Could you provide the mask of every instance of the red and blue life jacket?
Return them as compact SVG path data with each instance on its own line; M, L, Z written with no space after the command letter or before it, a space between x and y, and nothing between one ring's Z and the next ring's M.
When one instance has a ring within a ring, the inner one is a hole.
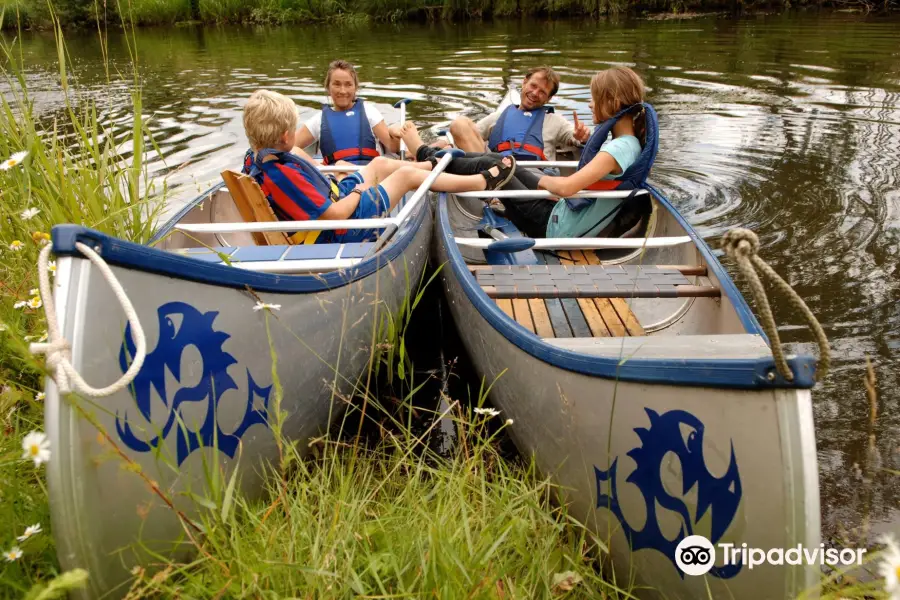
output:
M372 159L379 156L376 139L369 124L362 99L357 99L352 107L346 111L337 111L327 105L323 105L320 139L320 151L322 155L324 164L329 165L341 160L360 165L368 164Z
M641 153L633 164L615 179L602 179L589 186L588 190L629 190L641 188L646 181L656 157L658 149L658 115L649 103L640 103L625 108L597 127L585 145L578 164L578 169L582 168L597 155L618 120L628 113L644 111L645 135ZM594 199L584 198L567 198L566 202L571 210L579 211L592 203Z
M284 177L276 165L280 163L296 165L309 185L307 190L299 189L299 193L305 193L312 204L320 204L311 198L314 193L335 203L340 199L337 186L332 179L327 178L311 163L289 152L270 149L263 149L256 153L256 157L249 169L249 175L257 181L279 220L304 220L298 212L304 210L278 187L278 182ZM346 233L346 229L334 231L322 231L316 239L316 243L328 243L333 241L334 236ZM263 162L268 156L276 156L278 160ZM295 232L290 232L287 237L293 237Z
M489 137L488 144L491 151L507 155L511 154L518 160L526 161L547 160L544 153L543 124L546 113L553 112L553 107L542 107L525 111L516 106L510 105L501 114L494 126Z

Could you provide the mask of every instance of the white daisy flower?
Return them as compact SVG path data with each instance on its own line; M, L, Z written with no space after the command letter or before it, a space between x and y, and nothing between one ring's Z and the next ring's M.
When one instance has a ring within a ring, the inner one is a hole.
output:
M51 453L50 448L50 442L45 433L38 431L33 431L26 435L22 444L23 452L22 459L32 459L36 467L42 463L49 461Z
M55 276L57 270L56 261L49 261L48 266L48 270L51 274Z
M490 408L474 408L474 413L481 415L487 415L491 417L499 416L500 411Z
M3 552L3 556L7 562L13 562L17 560L22 557L23 553L21 549L17 546L13 546L10 550Z
M887 546L881 555L881 559L878 566L879 573L885 580L884 587L884 591L889 594L892 599L900 598L900 549L892 536L888 535L883 535L881 541Z
M265 303L258 300L256 304L253 308L254 311L257 311L265 309L270 310L281 310L281 304L273 304Z
M30 207L22 212L19 216L24 220L29 220L37 216L40 212L40 210L34 207Z
M40 292L39 289L40 288L32 288L29 292L30 295L33 296L38 296Z
M17 536L17 540L21 542L26 540L31 537L43 531L39 522L37 524L27 527L24 532L22 536Z
M33 309L38 309L42 307L42 302L40 298L40 297L35 296L28 301L28 306Z
M24 248L24 243L19 240L13 240L9 245L9 249L14 251L18 251Z
M22 151L14 154L8 159L0 163L0 171L5 171L10 169L18 165L27 157L28 153L27 151Z
M44 401L47 395L43 392L38 392L35 396L35 400L38 402Z

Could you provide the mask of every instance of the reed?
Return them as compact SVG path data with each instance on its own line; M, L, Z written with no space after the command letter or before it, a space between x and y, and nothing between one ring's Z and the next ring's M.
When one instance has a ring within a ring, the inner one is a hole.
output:
M96 105L73 89L61 32L57 27L60 108L51 116L38 115L25 79L20 46L0 44L0 144L0 184L0 409L0 550L5 552L18 545L24 553L18 560L0 562L0 595L21 596L59 571L50 533L49 509L42 468L21 459L23 438L28 432L43 430L42 369L28 352L28 343L41 339L46 332L35 268L38 251L49 241L49 229L58 223L80 223L127 239L148 240L164 186L149 180L143 159L153 139L139 116L128 129L113 129L99 118ZM57 597L59 589L78 584L84 577L71 575L38 589L35 597ZM141 115L141 92L139 82L131 80L133 114ZM17 540L30 525L41 524L42 532L25 540Z
M508 462L497 453L496 438L503 425L491 427L490 420L503 417L478 414L455 401L418 436L405 426L403 416L393 419L380 442L371 447L349 439L342 432L367 402L371 413L391 414L371 396L362 404L357 397L349 406L346 419L331 435L318 440L313 457L303 457L297 447L286 443L282 466L270 468L265 498L255 502L229 490L237 487L232 480L204 502L210 509L201 511L200 527L205 533L203 551L187 562L166 562L153 572L137 571L128 598L187 596L217 594L221 597L281 597L303 591L304 597L324 598L359 597L550 598L569 591L569 598L629 597L601 577L596 561L603 556L601 543L551 502L552 484L538 475L533 463ZM425 438L440 418L454 420L463 440L450 457L431 451Z

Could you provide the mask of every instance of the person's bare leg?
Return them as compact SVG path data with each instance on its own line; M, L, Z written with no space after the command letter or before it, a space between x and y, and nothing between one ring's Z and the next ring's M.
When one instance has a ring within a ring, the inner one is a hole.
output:
M354 171L343 171L339 172L332 173L339 182ZM355 166L354 164L347 161L342 160L338 160L333 166Z
M391 208L393 208L404 194L419 187L429 175L428 172L408 166L397 170L381 183L389 197ZM431 186L432 191L458 192L471 191L481 191L486 189L486 179L480 175L455 175L442 173L438 176ZM497 167L493 167L496 173Z
M456 147L470 153L481 153L485 151L485 144L475 124L472 120L465 117L459 117L451 123L449 130L453 137Z
M359 187L367 188L372 185L382 183L391 175L400 169L405 167L427 172L431 170L432 166L430 162L417 162L413 163L382 157L376 157L360 171L365 183Z

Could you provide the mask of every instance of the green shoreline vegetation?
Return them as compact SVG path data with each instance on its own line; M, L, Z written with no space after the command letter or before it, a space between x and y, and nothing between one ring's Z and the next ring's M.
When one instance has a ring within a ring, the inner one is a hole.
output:
M204 497L192 495L197 504L196 530L185 522L185 532L196 552L186 563L155 557L155 570L134 569L128 598L215 597L272 598L299 595L303 597L576 598L629 598L638 592L630 581L616 582L609 568L607 546L554 501L557 490L530 460L504 457L497 438L510 423L483 406L488 389L472 390L472 399L449 399L443 415L414 404L420 386L402 340L428 280L409 284L410 295L396 315L382 314L373 337L371 365L351 397L335 397L348 406L343 422L313 444L309 457L281 434L283 393L278 382L277 356L272 355L275 386L275 434L281 460L269 466L266 488L259 498L244 497L234 483L212 468ZM44 465L23 457L23 442L30 433L44 431L43 360L30 355L28 342L42 341L46 330L37 284L35 262L55 223L80 223L136 242L146 242L166 191L165 182L149 179L143 158L156 147L141 114L141 87L136 75L126 76L135 121L128 135L115 138L92 104L71 86L61 28L56 27L59 79L66 106L52 121L34 113L18 46L0 46L0 84L7 89L0 100L0 522L0 597L43 599L62 597L68 590L83 586L90 574L79 570L61 573L53 541ZM430 429L442 418L452 418L461 433L453 451L445 455L431 449L421 425L413 426L412 414L430 414ZM822 597L883 597L880 580L850 584L833 575ZM360 417L379 422L380 441L364 444L348 419ZM144 478L153 494L166 495L115 449L115 437L98 432L124 470ZM266 314L266 327L278 327L277 313ZM379 406L382 398L400 398L394 407ZM49 448L51 461L64 449Z
M900 0L513 0L118 0L114 2L95 0L60 0L54 4L53 12L60 23L67 26L93 26L97 20L118 23L123 19L132 25L170 25L188 23L231 23L272 25L327 22L357 23L371 21L446 20L531 16L552 17L599 17L605 15L659 13L689 14L694 12L786 9L791 8L833 8L869 11L891 10L900 7ZM8 15L18 15L19 22L26 28L51 28L54 17L45 0L0 0L0 10L5 10ZM15 19L5 26L14 27Z

